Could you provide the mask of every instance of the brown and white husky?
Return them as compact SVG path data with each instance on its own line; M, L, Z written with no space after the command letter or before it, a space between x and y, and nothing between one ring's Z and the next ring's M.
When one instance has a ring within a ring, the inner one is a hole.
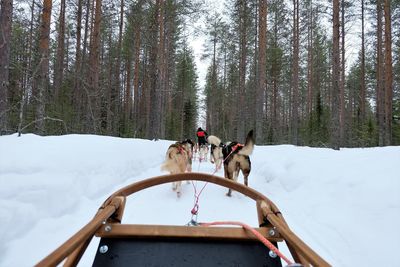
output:
M193 147L194 143L190 139L186 139L186 140L170 145L166 153L166 157L164 162L161 167L161 170L167 171L171 174L175 174L179 173L190 172L192 171L192 161ZM181 181L173 182L173 190L177 192L177 196L180 197L181 193Z
M228 144L222 144L220 139L214 136L209 136L207 140L212 145L211 154L214 161L216 165L221 164L220 161L223 161L224 167L224 177L236 181L237 181L240 170L244 177L244 184L248 187L248 177L250 173L251 169L251 163L249 155L253 152L255 142L252 129L247 135L246 140L244 145L240 144L237 142L232 142ZM229 189L227 196L231 196L232 189Z

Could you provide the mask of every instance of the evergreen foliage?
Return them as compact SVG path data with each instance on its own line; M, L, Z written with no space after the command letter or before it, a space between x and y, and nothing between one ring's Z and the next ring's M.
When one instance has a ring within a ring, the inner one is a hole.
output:
M339 68L340 78L333 72L332 3L311 0L299 1L299 33L293 31L295 24L293 3L276 0L268 0L264 25L261 17L264 0L226 0L224 11L215 9L205 12L203 2L178 0L99 1L77 0L73 6L67 1L64 11L62 1L45 1L52 5L48 48L44 47L43 22L42 1L32 0L22 5L20 0L2 2L14 2L10 40L10 51L1 50L0 56L9 58L8 72L1 72L0 96L7 96L0 100L0 134L8 134L21 131L47 135L74 133L90 133L125 137L178 139L193 138L197 127L205 123L208 133L216 135L225 140L242 140L248 129L256 129L263 134L255 138L259 144L293 143L312 146L329 146L332 142L331 122L339 113L342 119L340 127L340 146L357 147L400 144L400 1L372 1L340 2L339 11L345 32L340 31L341 52L345 52L346 61ZM200 88L194 54L190 47L189 34L199 18L205 18L204 28L205 40L202 59L209 62L204 88ZM389 60L386 36L389 4L390 4L393 93L391 100L384 97L391 92L387 81ZM358 35L354 32L361 22L361 3L364 3L365 53L358 47L349 53L347 49ZM342 85L340 109L333 112L333 80ZM299 41L298 66L294 46ZM349 61L355 51L359 53L357 60ZM48 50L48 66L43 64ZM7 21L1 20L1 32Z

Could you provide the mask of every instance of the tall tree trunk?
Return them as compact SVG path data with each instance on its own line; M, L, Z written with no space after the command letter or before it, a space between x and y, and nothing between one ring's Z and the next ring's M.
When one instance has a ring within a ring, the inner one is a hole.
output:
M307 115L310 119L313 107L313 32L314 28L313 21L313 4L312 0L310 2L308 33L307 40Z
M188 69L184 68L178 71L183 73L181 79L180 84L177 84L180 92L181 96L178 103L178 113L180 114L180 118L179 125L180 125L179 130L179 139L181 140L183 139L184 125L184 108L186 97L186 87L185 89L187 77L186 79L187 70ZM185 58L184 61L186 65L186 61L187 49L186 44L185 42L183 49L183 54Z
M60 89L63 78L64 59L65 49L65 0L61 0L59 19L57 44L57 48L56 61L54 71L54 81L53 85L54 91L54 98L57 102L59 95Z
M175 74L175 64L174 66L175 58L175 42L176 26L175 22L176 16L176 8L175 1L169 1L165 4L167 5L166 10L166 20L165 24L166 30L166 45L165 49L166 53L166 60L168 64L166 68L165 79L165 85L164 87L167 93L166 100L167 101L166 110L165 114L172 114L173 108L172 98L173 94L173 90ZM171 121L171 116L164 116L167 117ZM172 138L169 134L166 138ZM169 127L168 132L171 132L171 129Z
M332 57L332 99L331 130L331 145L333 149L338 150L340 149L340 83L340 63L339 40L339 30L340 26L339 17L339 0L333 0L333 34Z
M222 123L222 137L225 141L227 138L227 132L228 122L226 113L227 109L228 108L226 104L227 98L225 97L223 97L221 103L222 101L222 112L223 116ZM224 61L223 80L223 91L226 92L227 90L227 48L225 42L223 46Z
M157 87L159 91L157 95L159 103L159 107L158 111L160 115L158 118L158 138L165 138L165 103L165 81L166 63L165 42L165 1L160 2L158 22L159 26L159 34L158 57L159 57L158 64L158 73L159 73L157 81Z
M31 7L31 16L29 26L29 30L27 58L26 68L27 70L24 74L24 81L22 85L21 98L21 104L20 102L18 129L18 133L21 134L21 130L24 118L24 112L25 106L28 96L28 90L33 95L33 82L32 82L34 74L32 68L32 63L33 59L32 55L33 47L33 38L34 26L33 28L35 17L35 12L36 0L32 0Z
M114 64L114 60L115 54L111 50L108 54L107 75L107 80L105 88L106 88L104 93L105 95L103 100L102 98L101 111L101 120L102 130L108 135L112 135L111 131L113 127L112 126L112 122L113 104L115 80L112 78L116 79L117 78L112 76L116 68L116 64ZM112 47L113 43L113 29L110 29L108 39L108 47ZM102 54L101 58L104 56ZM102 51L103 54L103 48Z
M49 54L50 28L52 5L52 0L44 0L43 4L43 8L41 18L39 49L40 58L38 75L36 79L38 84L37 101L36 117L38 133L43 135L45 132L44 125L45 109L46 93L48 92L49 80Z
M8 131L8 99L9 75L10 53L11 34L12 26L13 0L1 0L0 21L0 135Z
M252 5L251 9L253 18L253 24L254 29L253 38L253 51L252 59L253 63L251 64L253 69L250 77L248 79L253 80L252 84L249 88L249 92L247 92L248 98L246 101L247 115L245 119L246 123L245 125L246 129L251 129L256 130L256 120L257 94L259 78L258 77L258 69L259 53L258 46L259 32L258 34L259 28L259 2L255 1ZM219 108L218 111L219 114Z
M89 42L88 41L90 28L92 24L93 16L91 10L93 10L94 0L86 0L85 13L85 22L84 33L82 43L81 62L78 66L79 71L77 79L76 95L78 112L78 123L81 131L85 133L90 132L89 128L91 128L89 124L88 114L87 110L90 108L89 102L88 83L87 83L90 70L87 66L88 66L87 58Z
M270 77L272 84L271 100L270 131L269 133L270 139L269 141L273 143L278 142L278 97L279 99L278 90L278 78L279 72L277 64L277 52L272 52L274 60L271 65L271 77ZM272 51L277 51L278 47L278 22L277 24L278 18L278 12L275 7L274 14L273 39L271 42Z
M81 76L82 55L81 44L82 18L83 0L78 0L76 25L76 41L75 62L74 85L72 102L74 109L76 113L75 123L77 127L80 124L82 107L82 101L81 82L82 74Z
M345 128L345 91L344 93L345 87L345 12L344 8L345 4L345 0L341 0L341 54L341 68L340 89L340 108L339 106L340 114L340 143L342 144L345 139L344 140Z
M393 81L392 58L392 49L391 26L391 11L390 0L385 0L384 6L385 28L385 132L385 145L392 145L392 108L393 86Z
M240 0L240 7L239 29L240 39L239 58L240 56L239 65L239 80L238 97L239 101L238 106L240 107L237 111L237 140L244 141L245 135L245 115L243 111L245 107L244 101L246 90L245 91L246 82L245 84L246 74L246 69L247 47L247 0Z
M361 17L362 21L361 30L361 55L360 86L360 112L361 122L365 124L366 118L366 83L365 78L366 80L365 71L365 27L364 18L365 20L364 13L364 0L361 0Z
M293 102L292 106L291 127L291 134L292 144L297 145L299 144L298 136L299 120L299 0L293 0L294 9L293 14L293 24L294 22L293 29L293 90L292 92L293 96L292 100Z
M87 115L89 119L88 122L92 125L92 129L93 133L98 133L98 123L100 104L99 79L99 72L100 50L100 34L101 12L101 0L96 0L94 20L93 29L91 33L91 39L89 55L89 64L90 68L89 75L89 83L88 104L88 108Z
M151 27L152 42L150 46L150 72L149 76L150 80L150 99L149 122L150 124L147 131L147 137L151 139L157 139L160 134L160 118L161 114L160 103L161 105L160 91L157 87L159 84L159 65L157 61L159 49L159 35L159 28L160 4L161 0L157 0L154 9L154 14L152 23L150 27Z
M118 130L118 126L120 122L119 117L119 112L118 110L120 106L119 99L120 99L121 83L121 53L119 52L117 54L117 60L115 68L114 82L110 88L110 103L108 103L109 107L107 111L107 133L110 135L116 135ZM124 0L121 0L120 5L120 14L119 27L118 38L117 51L123 51L122 50L123 27L124 15Z
M217 18L215 18L215 20L212 27L213 27L212 34L213 34L212 38L213 48L212 56L211 83L209 95L209 99L207 102L207 121L206 128L209 132L213 132L216 133L217 131L216 118L217 116L216 111L216 107L217 87L217 65L216 61L217 51Z
M384 64L382 38L382 0L377 0L377 60L376 73L377 77L376 98L377 99L376 104L378 124L378 142L379 146L385 146L385 118L384 103L385 99L384 72Z
M140 112L139 105L139 90L140 60L140 56L141 34L141 25L139 21L135 28L134 35L134 79L133 83L134 97L134 102L133 106L134 110L134 121L136 126L135 130L139 124L139 110ZM128 105L131 106L131 99L130 95L128 95ZM144 98L143 93L140 97ZM129 94L130 94L130 89L128 93ZM144 86L142 86L143 90Z
M271 141L274 142L278 142L278 135L277 131L278 121L278 83L276 75L275 74L272 78L272 100L271 107L272 111L271 118L271 126L270 124L271 130L271 134L272 138Z
M131 52L127 52L129 53L125 63L126 73L126 84L125 89L124 116L124 129L125 133L128 132L129 122L131 118L131 114L132 100L131 90L132 86L131 86L132 66L132 57Z
M263 126L265 117L264 110L264 104L266 85L266 41L267 19L267 0L259 0L259 25L258 53L259 57L258 62L258 84L256 94L256 142L261 143L264 139L264 135Z

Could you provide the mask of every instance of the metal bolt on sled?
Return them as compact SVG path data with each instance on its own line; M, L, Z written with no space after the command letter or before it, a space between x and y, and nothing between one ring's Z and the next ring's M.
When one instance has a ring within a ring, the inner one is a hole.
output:
M277 256L277 255L274 251L270 250L269 252L269 256L272 258L276 258Z
M108 250L108 246L106 245L104 245L100 247L99 250L100 253L105 254Z

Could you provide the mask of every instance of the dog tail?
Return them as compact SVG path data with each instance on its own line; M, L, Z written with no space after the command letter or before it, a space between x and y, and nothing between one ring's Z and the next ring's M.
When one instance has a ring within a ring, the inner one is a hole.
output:
M243 148L238 152L238 154L243 155L249 156L253 151L255 142L253 134L253 130L251 130L248 134L246 138L245 144Z
M171 173L177 173L178 171L177 164L178 160L176 156L176 151L175 151L172 149L168 149L165 160L161 166L161 171L167 171Z
M161 166L161 171L166 171L171 172L172 168L174 163L170 160L172 159L168 159L164 161L164 162Z
M207 141L208 143L213 145L218 146L221 144L221 140L217 137L213 135L209 135L211 136L208 136Z

